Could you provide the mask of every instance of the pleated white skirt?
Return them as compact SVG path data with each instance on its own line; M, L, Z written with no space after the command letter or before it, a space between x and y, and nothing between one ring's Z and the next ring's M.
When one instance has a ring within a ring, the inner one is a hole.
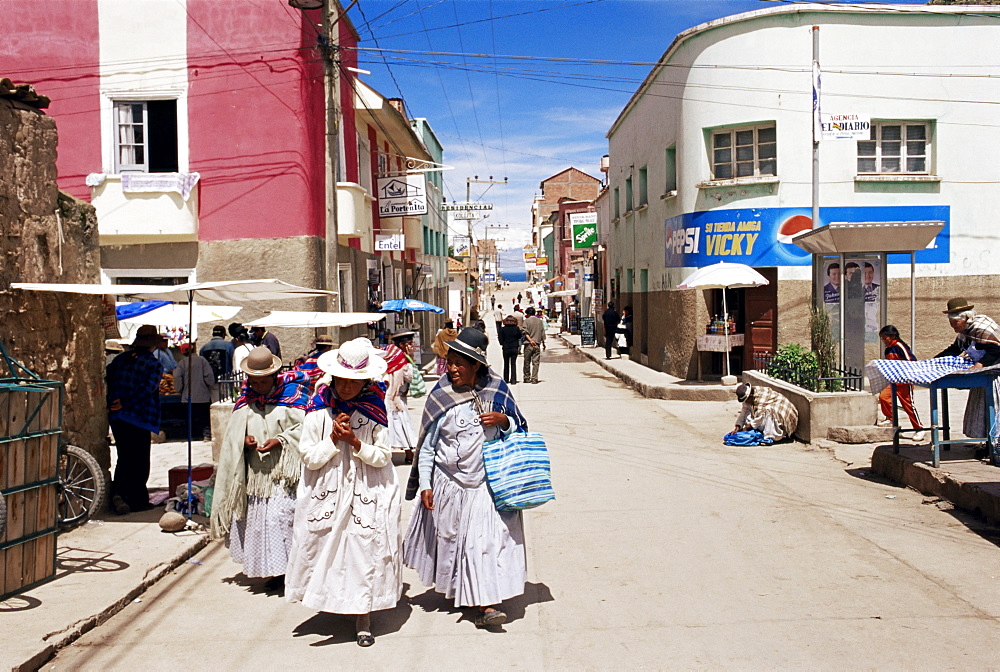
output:
M503 600L523 594L527 577L522 512L497 512L485 482L473 488L462 487L441 469L436 469L433 477L434 510L425 509L418 498L403 545L403 563L417 572L422 583L443 594L457 606L488 606L498 604Z

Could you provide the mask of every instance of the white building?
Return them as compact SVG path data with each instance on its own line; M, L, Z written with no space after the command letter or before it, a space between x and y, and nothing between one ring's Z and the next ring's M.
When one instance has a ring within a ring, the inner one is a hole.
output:
M822 70L821 112L870 119L870 137L823 141L820 146L820 226L835 222L942 221L945 227L927 249L916 253L918 331L909 334L909 257L891 257L885 270L877 257L858 257L859 268L871 262L869 285L888 286L888 315L869 314L868 352L875 354L879 324L896 323L906 340L916 340L919 356L932 356L954 338L941 314L949 297L966 296L980 311L1000 315L1000 301L992 289L1000 240L993 206L1000 172L1000 130L995 120L1000 94L1000 67L991 56L1000 37L995 8L963 6L809 5L776 6L699 25L678 35L608 131L610 161L606 204L600 203L602 234L608 241L608 295L635 308L633 359L678 376L691 377L697 366L695 343L713 314L721 312L721 293L673 290L693 269L723 260L748 263L773 281L770 287L727 293L747 354L735 353L734 364L749 366L750 351L772 350L777 343L809 343L812 257L791 243L792 234L811 227L813 25L819 27L819 59Z

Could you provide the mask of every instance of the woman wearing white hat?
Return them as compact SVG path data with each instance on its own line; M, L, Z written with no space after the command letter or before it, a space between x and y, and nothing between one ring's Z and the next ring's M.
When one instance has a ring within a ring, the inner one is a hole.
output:
M292 547L286 578L286 599L320 611L356 615L357 644L364 647L374 644L369 621L370 612L393 608L402 595L400 548L400 491L392 463L383 393L373 381L386 373L386 363L368 339L358 338L343 344L340 349L322 354L316 363L327 374L320 380L306 417L299 449L304 466L297 497Z

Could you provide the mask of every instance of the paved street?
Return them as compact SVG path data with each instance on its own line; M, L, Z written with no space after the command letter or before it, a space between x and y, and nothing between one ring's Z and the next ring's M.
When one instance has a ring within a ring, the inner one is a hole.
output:
M988 668L1000 658L996 633L1000 611L995 534L911 491L875 481L835 459L832 453L795 444L752 449L723 447L720 438L737 412L737 403L644 400L591 362L585 363L553 340L543 358L540 385L516 385L516 394L533 429L544 432L551 450L558 500L525 514L530 583L525 595L504 605L511 619L500 632L477 631L469 618L420 584L407 569L405 595L397 608L372 619L377 642L370 650L355 646L351 619L315 612L264 592L259 582L245 580L223 546L214 544L150 589L142 598L59 654L45 669L270 669L337 664L353 668L468 669L474 666L492 669L867 668L890 669Z

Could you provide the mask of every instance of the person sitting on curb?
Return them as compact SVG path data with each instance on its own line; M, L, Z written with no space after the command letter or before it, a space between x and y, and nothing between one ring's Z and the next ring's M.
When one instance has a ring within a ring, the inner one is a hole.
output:
M778 441L793 435L798 423L798 411L787 398L778 392L767 387L753 386L747 383L742 383L735 390L737 398L743 405L736 422L734 431L758 430L768 439Z

